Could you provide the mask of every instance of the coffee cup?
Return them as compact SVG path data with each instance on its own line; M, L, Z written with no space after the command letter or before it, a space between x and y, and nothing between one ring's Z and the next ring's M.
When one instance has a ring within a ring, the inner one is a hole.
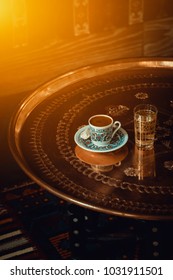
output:
M121 126L121 123L118 121L114 121L109 115L99 114L97 115L95 115L89 118L89 122L88 120L90 131L90 135L92 143L97 146L107 146L111 141L115 134Z

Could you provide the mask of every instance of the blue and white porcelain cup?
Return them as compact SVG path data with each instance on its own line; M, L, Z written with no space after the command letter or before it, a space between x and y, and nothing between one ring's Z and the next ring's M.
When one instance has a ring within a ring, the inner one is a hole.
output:
M90 117L89 121L90 135L92 143L97 146L107 146L111 141L114 136L121 126L121 123L118 121L114 121L110 116L102 114L98 114L100 115L95 115L91 117Z

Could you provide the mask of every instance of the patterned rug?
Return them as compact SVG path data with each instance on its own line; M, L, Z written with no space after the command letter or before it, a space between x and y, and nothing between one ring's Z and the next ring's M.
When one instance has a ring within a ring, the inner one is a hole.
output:
M2 196L0 200L0 259L70 259L71 253L68 248L69 246L68 242L69 238L68 227L68 221L66 221L64 213L65 208L65 202L59 199L40 188L41 187L30 181L28 181L23 183L2 188Z
M172 223L166 223L162 224L149 221L138 221L131 219L117 217L91 211L69 203L51 194L30 180L28 180L19 184L1 187L0 202L0 259L20 259L52 259L60 260L73 259L164 259L173 259L172 228Z
M15 259L43 259L45 258L43 254L38 249L29 236L17 221L12 218L9 214L7 208L4 207L4 205L0 204L0 259L2 260Z

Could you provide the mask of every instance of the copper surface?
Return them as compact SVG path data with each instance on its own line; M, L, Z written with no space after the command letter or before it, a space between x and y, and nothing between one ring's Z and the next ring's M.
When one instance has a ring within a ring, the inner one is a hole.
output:
M113 61L103 64L89 66L66 74L51 81L43 86L26 98L12 119L9 130L9 144L14 157L20 166L34 181L54 194L66 200L94 210L115 215L144 219L156 220L173 218L173 136L172 132L173 118L173 61L169 59L140 59L136 60ZM78 128L86 124L90 116L101 113L108 114L120 122L129 135L129 139L127 144L128 154L119 166L104 174L96 172L87 164L76 157L75 150L74 135ZM133 109L137 104L146 102L153 104L158 108L158 121L156 129L156 138L153 154L150 158L151 162L146 163L144 155L136 154L134 144Z
M87 151L83 149L78 146L76 146L75 149L75 153L78 158L82 161L91 165L107 166L114 165L122 161L127 156L128 152L127 146L125 146L118 150L113 152L102 153L98 153Z

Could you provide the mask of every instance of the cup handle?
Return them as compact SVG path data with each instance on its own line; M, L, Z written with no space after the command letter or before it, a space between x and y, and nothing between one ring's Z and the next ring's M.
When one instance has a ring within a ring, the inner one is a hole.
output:
M119 129L121 127L121 123L119 121L115 121L113 125L113 127L116 129L113 131L112 138L113 138L115 134Z

